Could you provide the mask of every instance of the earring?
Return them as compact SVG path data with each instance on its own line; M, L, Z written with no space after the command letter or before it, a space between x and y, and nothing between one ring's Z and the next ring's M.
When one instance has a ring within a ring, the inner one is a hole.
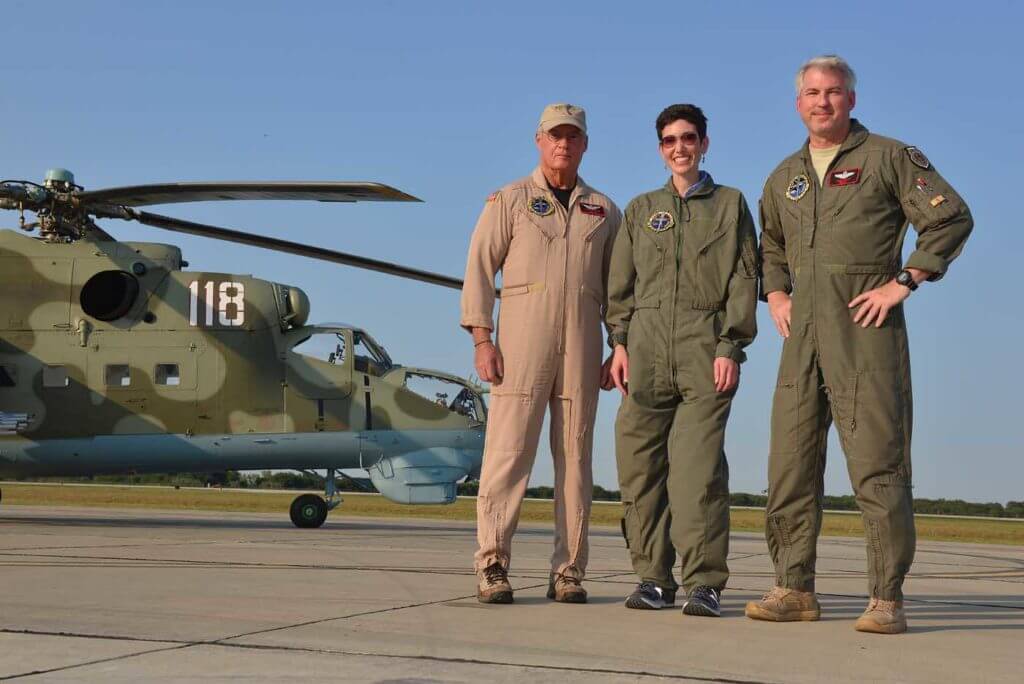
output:
M702 165L705 161L706 159L706 154L702 154L701 161Z

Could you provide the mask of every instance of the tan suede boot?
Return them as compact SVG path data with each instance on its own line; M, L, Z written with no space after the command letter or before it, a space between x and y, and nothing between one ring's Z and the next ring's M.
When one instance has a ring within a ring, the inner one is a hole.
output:
M506 571L499 563L495 562L483 569L478 576L477 598L480 603L508 604L513 602L513 592Z
M814 593L793 590L776 586L772 590L763 596L761 600L748 602L745 609L746 616L753 619L780 622L795 621L817 621L820 617L820 606Z
M855 624L855 630L863 632L885 634L895 634L907 632L907 624L902 601L888 601L872 597L865 612L858 619Z
M564 603L587 603L587 592L581 585L581 581L577 578L570 575L558 574L551 577L547 594L547 598Z

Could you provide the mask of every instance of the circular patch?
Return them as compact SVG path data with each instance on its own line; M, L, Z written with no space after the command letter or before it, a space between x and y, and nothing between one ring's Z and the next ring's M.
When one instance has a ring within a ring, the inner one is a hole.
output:
M905 149L911 162L923 169L929 169L931 165L927 157L917 148L913 146L907 146Z
M800 174L793 178L787 189L786 194L787 198L794 201L797 201L805 195L810 186L810 182L806 175Z
M530 210L534 213L540 216L546 216L554 212L554 207L548 199L542 196L531 198L530 203Z
M651 215L646 225L651 230L655 232L662 232L671 228L674 224L674 217L668 212L662 210Z

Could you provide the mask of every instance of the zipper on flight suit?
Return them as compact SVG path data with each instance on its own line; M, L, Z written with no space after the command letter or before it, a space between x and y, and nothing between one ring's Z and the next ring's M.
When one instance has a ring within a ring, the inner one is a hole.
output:
M671 305L670 324L668 332L668 343L670 378L670 386L674 391L676 387L677 372L675 348L677 303L679 294L678 289L682 247L681 243L683 235L683 215L685 200L674 192L674 201L676 208L676 213L679 218L677 228L677 234L674 243L674 259L673 290L671 296Z
M571 216L572 209L575 205L581 193L578 192L579 184L577 179L577 186L570 197L569 207L565 208L553 195L553 193L547 192L549 202L553 202L552 206L556 206L556 210L563 213L565 217L563 229L563 247L564 255L562 275L562 296L558 305L556 324L559 334L556 353L564 355L565 347L565 309L567 297L567 289L569 258L569 247Z
M845 151L842 146L826 168L823 178L819 180L812 161L809 177L819 181L812 184L813 195L813 219L811 232L804 245L809 251L810 280L812 284L810 288L810 309L812 316L812 338L818 357L818 366L822 367L822 348L818 340L816 320L816 293L817 261L814 251L814 244L818 226L821 206L821 199L824 187L824 178L828 178L831 171ZM805 173L808 173L806 158L804 162Z

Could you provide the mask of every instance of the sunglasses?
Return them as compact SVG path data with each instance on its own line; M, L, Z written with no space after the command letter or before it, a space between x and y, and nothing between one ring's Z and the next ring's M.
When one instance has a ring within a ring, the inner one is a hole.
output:
M699 135L695 132L686 132L679 136L669 135L660 138L659 142L664 147L670 148L675 146L677 142L681 142L687 146L695 146L699 141Z

